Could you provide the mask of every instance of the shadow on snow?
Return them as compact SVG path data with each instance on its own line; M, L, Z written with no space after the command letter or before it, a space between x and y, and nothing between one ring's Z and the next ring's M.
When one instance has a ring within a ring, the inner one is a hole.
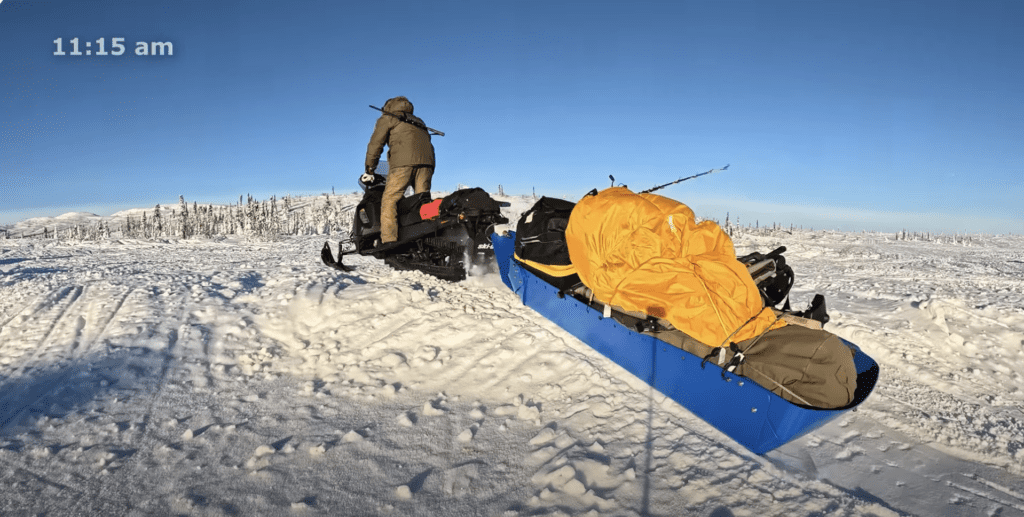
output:
M33 369L15 377L0 377L0 441L0 448L18 450L23 445L17 437L23 434L30 436L39 434L34 425L41 419L63 419L92 405L103 406L106 400L118 393L126 393L134 396L155 388L156 384L144 379L161 370L161 363L168 361L166 356L146 348L124 348L112 352L98 353Z

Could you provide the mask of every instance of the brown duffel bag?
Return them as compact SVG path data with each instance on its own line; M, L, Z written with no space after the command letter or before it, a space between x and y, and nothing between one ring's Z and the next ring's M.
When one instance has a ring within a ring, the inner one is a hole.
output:
M792 403L819 408L837 408L847 406L853 401L856 388L857 372L853 359L854 351L831 332L791 324L766 332L763 336L736 343L734 348L743 353L743 360L737 363L732 372L748 378ZM644 332L700 357L709 357L707 361L727 368L732 363L735 355L733 347L714 349L677 330Z
M635 329L637 324L646 321L656 321L655 329L642 332L702 358L706 358L707 362L728 369L738 375L746 377L790 402L803 406L828 409L845 407L853 402L857 381L857 370L853 359L855 351L832 333L821 329L818 322L776 312L776 316L789 323L783 327L767 331L763 335L719 348L709 346L676 329L666 320L612 306L607 309L611 316L626 327ZM603 303L594 299L591 291L581 285L573 292L599 310L604 309ZM737 351L743 352L742 360L734 360Z

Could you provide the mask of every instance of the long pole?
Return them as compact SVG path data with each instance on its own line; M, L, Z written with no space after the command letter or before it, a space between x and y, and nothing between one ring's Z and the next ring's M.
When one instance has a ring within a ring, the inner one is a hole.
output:
M652 188L639 193L650 193L664 188L684 181L696 178L702 176L717 172L723 171L728 169L729 165L723 167L718 169L714 169L687 177L683 178L661 185Z

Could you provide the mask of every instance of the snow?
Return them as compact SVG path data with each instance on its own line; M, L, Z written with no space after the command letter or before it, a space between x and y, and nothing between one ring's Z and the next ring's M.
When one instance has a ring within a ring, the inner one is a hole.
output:
M883 234L737 229L734 234L738 254L785 245L797 278L792 297L795 308L808 304L814 293L825 293L832 319L825 328L856 343L882 366L878 386L864 405L762 458L746 450L519 302L492 272L451 284L416 272L398 272L369 257L345 258L359 269L347 275L324 267L318 258L325 236L285 236L272 243L232 236L209 239L110 239L75 243L50 239L0 239L0 467L2 515L677 515L726 516L853 515L1024 515L1024 237L975 235L968 243L902 240ZM533 200L510 197L513 221Z

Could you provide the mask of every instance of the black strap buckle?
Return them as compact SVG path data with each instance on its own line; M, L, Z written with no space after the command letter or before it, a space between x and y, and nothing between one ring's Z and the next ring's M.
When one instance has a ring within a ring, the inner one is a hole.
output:
M739 348L735 342L729 344L728 350L733 352L732 358L725 364L725 353L726 347L714 347L709 354L702 359L701 368L703 369L707 361L711 360L716 357L718 358L718 364L722 365L723 369L721 375L724 380L728 380L725 374L726 372L733 373L739 365L745 364L745 354Z

